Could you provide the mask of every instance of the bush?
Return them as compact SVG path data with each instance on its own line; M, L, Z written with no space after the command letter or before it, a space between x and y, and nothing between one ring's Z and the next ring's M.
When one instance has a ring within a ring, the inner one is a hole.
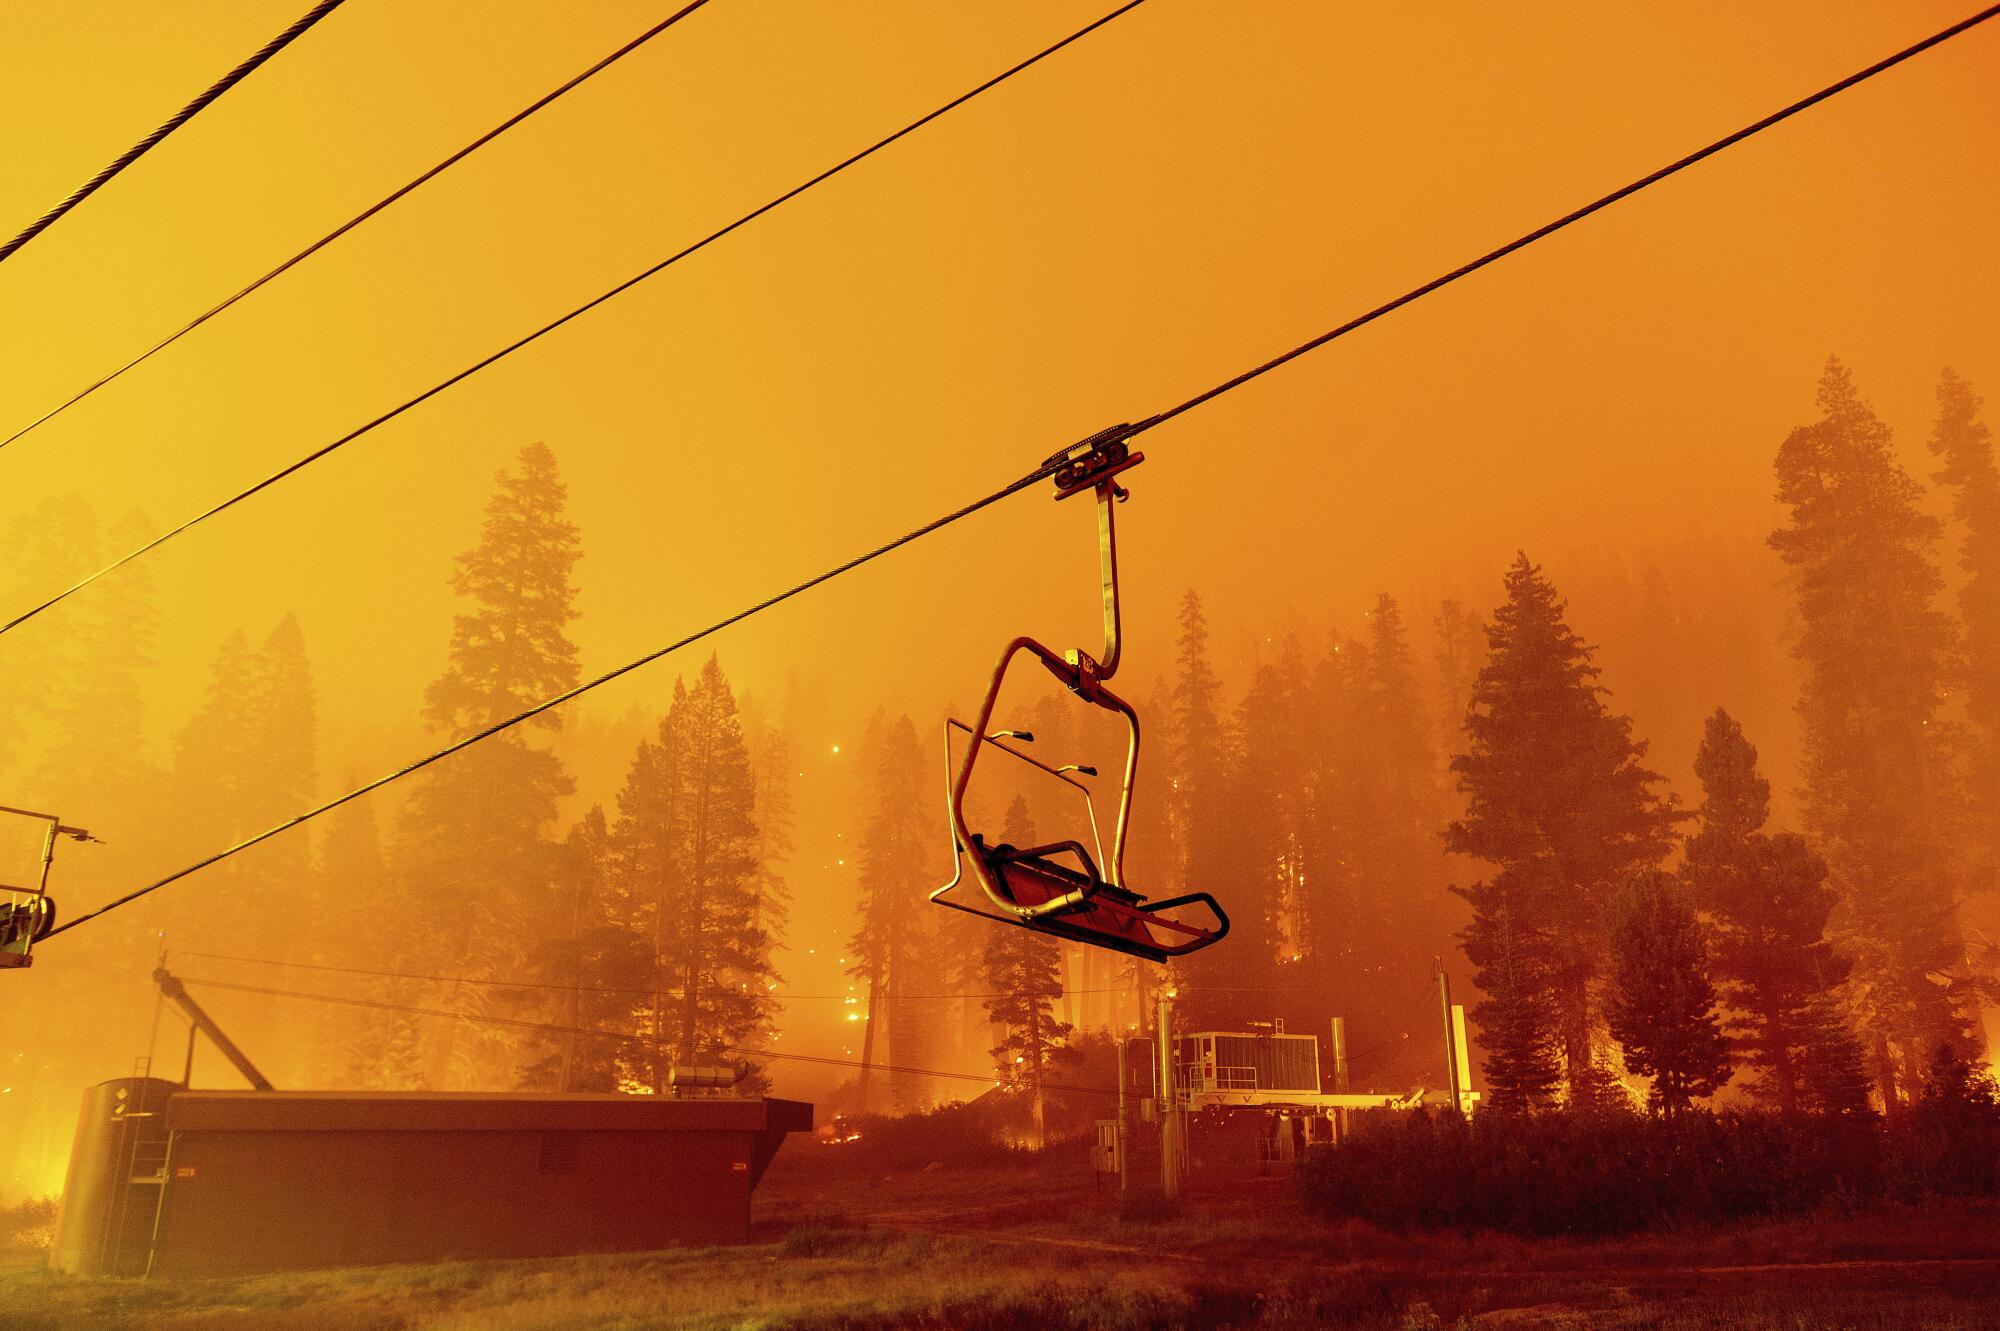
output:
M0 1251L37 1252L47 1250L52 1240L56 1207L55 1198L42 1198L23 1201L10 1207L0 1207Z
M1348 1141L1310 1151L1298 1174L1305 1204L1321 1216L1360 1218L1388 1228L1496 1229L1531 1235L1606 1235L1664 1226L1730 1221L1807 1210L1836 1198L1871 1198L1884 1192L1885 1127L1875 1118L1691 1111L1670 1119L1621 1113L1481 1114L1470 1121L1454 1113L1422 1110L1407 1114L1362 1115Z
M1901 1198L1928 1195L1991 1195L2000 1191L2000 1093L1988 1072L1975 1068L1948 1046L1940 1048L1929 1070L1922 1096L1913 1104L1899 1110L1889 1118L1889 1173L1892 1190Z
M990 1097L976 1101L946 1105L921 1113L900 1116L864 1115L845 1118L845 1127L858 1134L858 1139L823 1148L823 1155L860 1169L877 1172L903 1172L935 1163L953 1166L999 1163L1018 1158L1018 1151L1000 1139L1009 1107Z

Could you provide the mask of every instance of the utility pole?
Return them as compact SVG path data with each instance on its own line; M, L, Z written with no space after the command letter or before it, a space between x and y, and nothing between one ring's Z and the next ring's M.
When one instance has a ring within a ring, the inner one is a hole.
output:
M1461 1074L1453 1006L1451 1001L1449 977L1439 958L1436 962L1446 1056L1446 1065L1451 1106L1455 1112L1463 1113L1463 1100L1461 1090Z
M1171 990L1161 988L1156 1016L1157 1057L1156 1087L1156 1111L1160 1127L1162 1194L1170 1201L1178 1194L1178 1128L1172 1056L1171 1019Z

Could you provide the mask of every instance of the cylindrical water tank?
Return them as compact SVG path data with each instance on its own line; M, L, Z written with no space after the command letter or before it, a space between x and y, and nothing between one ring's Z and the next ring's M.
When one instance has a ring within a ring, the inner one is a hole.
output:
M86 1089L55 1225L49 1260L51 1270L74 1275L142 1274L162 1182L134 1183L137 1162L164 1163L166 1101L180 1085L157 1078L120 1078Z

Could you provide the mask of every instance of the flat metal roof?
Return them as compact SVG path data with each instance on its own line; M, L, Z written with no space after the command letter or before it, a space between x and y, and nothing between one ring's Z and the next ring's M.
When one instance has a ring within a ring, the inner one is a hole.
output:
M202 1090L174 1092L166 1102L166 1128L172 1132L423 1131L811 1131L813 1124L812 1104L769 1098L676 1098L641 1095L495 1092L422 1092Z

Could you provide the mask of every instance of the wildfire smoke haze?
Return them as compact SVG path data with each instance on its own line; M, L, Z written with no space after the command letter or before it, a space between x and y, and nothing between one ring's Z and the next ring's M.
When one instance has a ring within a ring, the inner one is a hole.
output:
M1182 1030L1316 1032L1341 1016L1357 1087L1443 1086L1435 957L1468 1014L1477 1113L1603 1103L1813 1113L1920 1102L1940 1044L1990 1067L2000 903L2000 490L1988 430L2000 409L1998 24L1986 24L1155 430L1118 513L1124 653L1115 684L1145 725L1126 876L1146 896L1210 890L1231 914L1230 937L1168 970L923 905L954 869L944 805L946 716L968 717L1009 638L1099 651L1101 602L1089 496L1052 504L1047 481L36 948L33 968L0 972L0 1206L60 1191L82 1088L134 1070L178 1080L189 1036L153 978L165 962L278 1088L674 1094L676 1069L746 1064L741 1091L816 1102L820 1121L1019 1098L992 1140L1032 1150L1107 1115L1114 1039L1147 1033L1165 980ZM345 447L0 634L0 805L54 813L102 842L58 841L50 881L64 922L1004 486L1069 442L1164 409L1962 18L1948 3L1530 13L1149 1ZM1113 5L775 7L714 0L159 355L0 448L0 621L416 395L1100 18ZM377 4L344 4L0 266L0 438L12 433L668 15L656 5ZM194 11L108 1L23 11L0 55L0 120L25 126L0 185L0 217L27 222L291 21L300 5L258 0ZM1126 755L1121 724L1024 665L993 718L1047 766L1080 765L1107 839ZM966 816L990 843L1089 839L1078 794L983 757ZM1696 970L1710 988L1674 1048L1651 1048L1667 992ZM33 880L41 833L2 825L0 884ZM841 1123L836 1148L893 1154L916 1128ZM192 1084L242 1084L205 1042Z

